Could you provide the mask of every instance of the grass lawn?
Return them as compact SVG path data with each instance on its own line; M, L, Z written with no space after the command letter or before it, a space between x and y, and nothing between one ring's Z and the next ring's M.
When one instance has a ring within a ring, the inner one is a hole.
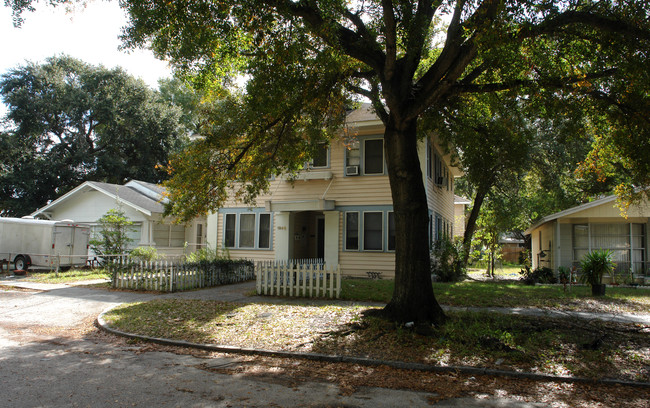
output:
M650 309L650 288L628 288L608 286L606 296L599 298L592 297L589 286L575 286L565 291L561 285L526 285L517 281L465 281L456 283L434 283L433 287L437 300L443 305L467 307L527 307L550 308L569 310L613 312L639 312L648 313ZM346 279L342 281L342 298L348 300L388 302L392 294L394 282L390 280Z
M105 317L112 326L128 332L195 342L278 350L334 354L442 365L465 365L599 378L607 377L650 382L650 338L647 327L568 319L563 320L469 312L449 313L449 322L427 337L388 321L363 313L369 308L360 306L318 306L262 304L239 304L211 301L169 299L120 306Z
M109 275L102 269L93 269L91 270L70 270L56 274L53 272L28 272L27 276L20 280L25 281L44 283L67 283L100 279L108 279Z

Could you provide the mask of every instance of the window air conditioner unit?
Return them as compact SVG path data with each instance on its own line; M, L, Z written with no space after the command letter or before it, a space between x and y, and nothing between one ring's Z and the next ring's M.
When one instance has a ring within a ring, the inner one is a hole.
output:
M346 166L346 175L349 176L354 176L359 175L359 166L353 165L355 166Z

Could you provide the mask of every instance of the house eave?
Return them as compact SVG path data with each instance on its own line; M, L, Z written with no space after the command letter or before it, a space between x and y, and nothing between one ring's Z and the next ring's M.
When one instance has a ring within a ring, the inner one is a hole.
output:
M265 210L272 212L284 212L307 211L330 211L335 209L335 200L330 200L319 199L317 200L306 200L284 201L265 201Z

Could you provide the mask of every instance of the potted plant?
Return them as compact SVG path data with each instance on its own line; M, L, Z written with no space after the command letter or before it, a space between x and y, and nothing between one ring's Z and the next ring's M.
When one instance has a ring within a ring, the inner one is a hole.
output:
M611 275L616 265L612 260L613 251L608 250L594 250L585 255L581 262L582 273L579 280L583 283L590 284L591 286L593 296L601 296L605 295L605 289L606 285L601 282L605 273L606 273Z

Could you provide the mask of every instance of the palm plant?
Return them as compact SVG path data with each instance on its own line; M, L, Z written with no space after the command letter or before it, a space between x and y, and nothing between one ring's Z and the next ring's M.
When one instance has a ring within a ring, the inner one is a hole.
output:
M595 250L588 253L582 258L581 265L582 273L580 277L580 282L592 285L602 285L602 280L605 273L610 274L611 275L616 265L612 259L613 252L610 250L604 250Z

